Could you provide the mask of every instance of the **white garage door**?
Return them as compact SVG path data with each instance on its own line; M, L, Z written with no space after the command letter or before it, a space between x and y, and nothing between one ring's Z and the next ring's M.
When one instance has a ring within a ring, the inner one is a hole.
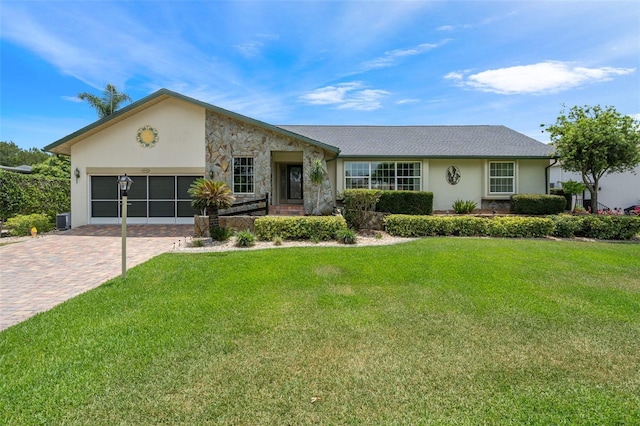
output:
M198 213L191 206L191 199L187 191L190 186L194 181L202 176L132 176L133 183L128 195L128 203L127 222L134 224L192 224L194 215ZM120 192L117 184L118 176L91 176L90 193L90 224L114 224L120 222L121 209L120 205Z

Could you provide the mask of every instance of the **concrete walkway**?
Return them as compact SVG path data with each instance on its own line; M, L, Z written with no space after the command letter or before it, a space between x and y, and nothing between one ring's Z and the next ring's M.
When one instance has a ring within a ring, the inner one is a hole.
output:
M40 312L46 311L71 298L96 287L108 280L121 274L121 229L119 225L103 225L99 226L85 226L16 243L0 246L0 331L10 327ZM127 235L127 269L139 264L157 255L172 250L180 245L184 245L186 237L193 233L193 225L129 225Z

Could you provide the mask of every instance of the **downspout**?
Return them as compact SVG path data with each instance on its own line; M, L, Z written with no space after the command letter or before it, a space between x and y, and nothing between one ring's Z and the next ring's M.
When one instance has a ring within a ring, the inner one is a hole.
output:
M549 168L558 163L558 157L555 157L553 158L554 162L545 167L545 194L549 194L549 178L550 180L549 172Z

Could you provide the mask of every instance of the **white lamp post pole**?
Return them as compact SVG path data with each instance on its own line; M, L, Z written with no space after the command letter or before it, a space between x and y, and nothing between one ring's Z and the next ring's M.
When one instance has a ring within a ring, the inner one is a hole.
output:
M120 176L118 180L119 189L121 190L122 198L122 216L121 214L122 223L122 279L126 279L126 245L127 225L126 221L127 217L127 204L128 192L133 182L126 174L124 176Z

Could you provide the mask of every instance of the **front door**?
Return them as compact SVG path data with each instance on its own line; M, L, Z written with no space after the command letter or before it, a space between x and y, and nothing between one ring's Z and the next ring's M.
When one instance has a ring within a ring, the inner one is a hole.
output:
M303 200L303 176L302 165L287 165L287 200Z

